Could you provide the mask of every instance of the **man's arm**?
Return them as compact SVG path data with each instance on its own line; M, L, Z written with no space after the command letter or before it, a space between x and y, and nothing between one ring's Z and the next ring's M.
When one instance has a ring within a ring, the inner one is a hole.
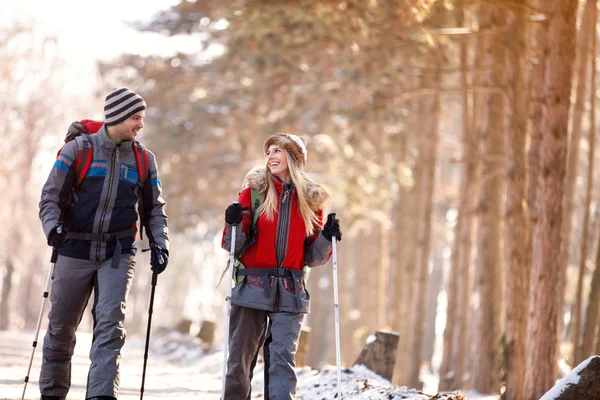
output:
M42 189L41 198L39 205L39 215L45 235L48 238L52 230L62 219L62 213L66 204L69 200L72 193L73 184L75 176L74 168L77 158L77 145L75 140L66 144L61 150L51 170L47 180Z
M149 173L148 178L144 185L143 191L144 201L144 208L146 228L146 233L150 241L155 243L163 250L169 251L169 246L167 220L167 216L165 210L165 202L162 196L162 188L156 161L154 154L147 150L149 167Z

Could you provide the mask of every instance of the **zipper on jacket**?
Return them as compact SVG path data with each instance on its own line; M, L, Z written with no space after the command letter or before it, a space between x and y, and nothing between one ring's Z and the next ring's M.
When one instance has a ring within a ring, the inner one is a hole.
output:
M290 208L291 202L286 202L293 187L291 185L287 188L285 187L289 185L284 184L284 189L281 195L278 209L279 211L276 235L276 256L277 266L281 268L287 252L287 234L289 230Z
M114 177L115 165L118 160L119 156L119 145L116 145L112 155L111 166L111 174L109 179L109 183L107 195L101 215L99 226L98 233L102 233L106 214L110 200L113 186ZM96 251L96 261L100 261L100 253L102 241L98 241Z
M279 203L278 212L278 220L277 225L275 247L277 267L281 268L287 252L287 243L289 232L291 213L291 207L292 201L287 201L293 189L292 184L288 185L284 183L282 192ZM280 310L279 282L277 282L277 288L275 302L276 311Z

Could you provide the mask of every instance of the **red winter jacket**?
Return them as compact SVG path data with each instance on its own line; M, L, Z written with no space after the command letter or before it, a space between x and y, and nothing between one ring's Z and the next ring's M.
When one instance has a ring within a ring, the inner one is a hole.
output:
M294 187L274 178L278 200L278 210L270 222L264 214L258 217L256 229L256 242L248 246L241 257L241 262L247 269L245 275L250 275L243 285L237 285L232 292L232 304L273 311L300 312L309 312L309 297L304 287L303 276L303 269L306 264L310 267L325 264L331 255L331 243L321 235L323 207L330 198L323 187L313 183L308 189L308 200L311 207L317 214L319 225L308 239L305 247L306 229L298 207L298 198ZM251 197L251 188L263 193L268 188L264 168L249 172L247 176L249 187L242 191L238 200L244 209L242 223L236 227L236 251L240 251L248 239L248 234L252 218L250 209ZM265 271L273 271L276 267L287 268L298 271L294 275L295 284L289 275L283 279L278 274L277 283L272 275L265 275ZM222 247L229 251L231 244L231 226L227 224L223 234ZM253 269L258 270L256 275L248 274Z
M277 268L276 251L277 229L279 218L279 212L276 212L273 220L269 221L265 215L259 216L256 225L257 229L256 244L247 248L240 260L247 268ZM281 267L300 270L304 268L305 263L304 254L304 249L306 234L305 224L299 211L297 195L293 187L293 196L287 196L286 201L292 201L291 209L288 218L288 222L283 226L281 234L287 236L287 247L284 252L285 256ZM243 214L242 231L246 237L252 221L251 206L251 188L249 187L241 192L238 201L245 210ZM322 209L316 213L320 222L318 228L308 240L309 245L313 243L320 233L322 224ZM277 191L278 198L281 198L283 186L282 181L274 180ZM225 244L225 230L223 236L223 244Z

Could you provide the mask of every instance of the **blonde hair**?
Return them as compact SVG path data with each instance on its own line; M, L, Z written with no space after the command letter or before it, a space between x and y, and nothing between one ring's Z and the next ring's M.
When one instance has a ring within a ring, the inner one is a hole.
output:
M293 157L285 150L289 170L292 182L294 184L298 198L298 207L306 228L306 236L310 236L314 233L315 229L319 222L316 212L311 207L307 194L308 190L308 186L314 183L298 166ZM264 202L257 211L266 216L268 220L273 220L278 206L278 199L275 186L273 182L273 177L267 165L266 167L267 189Z

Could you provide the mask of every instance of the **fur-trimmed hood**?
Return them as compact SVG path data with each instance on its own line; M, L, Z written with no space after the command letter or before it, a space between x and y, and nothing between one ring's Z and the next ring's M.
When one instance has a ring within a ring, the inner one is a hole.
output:
M308 181L306 196L313 211L323 210L331 200L331 197L326 188L319 184ZM255 167L248 172L244 180L243 189L250 187L262 193L266 193L268 186L266 171L266 167Z

